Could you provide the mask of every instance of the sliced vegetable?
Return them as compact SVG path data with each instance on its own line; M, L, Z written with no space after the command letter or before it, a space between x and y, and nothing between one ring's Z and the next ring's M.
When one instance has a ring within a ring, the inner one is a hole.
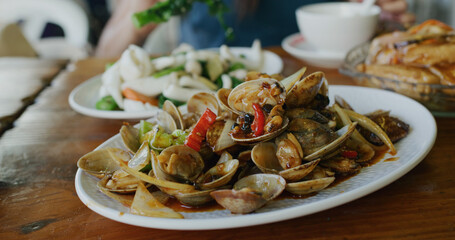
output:
M234 71L240 69L246 69L245 65L243 63L239 62L236 62L232 63L229 67L228 72Z
M157 106L158 105L158 101L157 99L146 96L130 88L125 88L124 90L123 88L122 94L124 97L130 99L130 100L139 101L143 103L148 103L152 105Z
M206 67L207 69L208 76L211 81L215 81L223 72L223 65L221 61L218 57L213 57L208 59Z
M160 96L159 94L158 101L158 107L161 108L162 108L163 105L166 100L168 100L172 102L176 107L177 105L177 107L185 104L185 102L180 101L173 99L168 98L161 94Z
M260 105L254 102L252 106L254 110L254 120L252 124L251 123L251 128L253 132L253 136L255 136L255 137L263 135L265 122L265 118L264 114Z
M245 82L241 80L240 80L237 78L231 76L232 84L232 88L234 88L239 85Z
M184 71L185 70L184 65L180 65L178 66L167 68L156 73L152 75L155 78L159 78L169 74L173 72L182 71Z
M216 118L216 114L212 112L208 107L196 124L188 136L185 141L185 145L192 148L197 151L199 151L201 147L202 142L205 138L207 131L211 125L215 122Z
M101 110L119 110L119 108L115 101L113 97L109 95L104 97L98 101L97 101L96 105L96 109Z

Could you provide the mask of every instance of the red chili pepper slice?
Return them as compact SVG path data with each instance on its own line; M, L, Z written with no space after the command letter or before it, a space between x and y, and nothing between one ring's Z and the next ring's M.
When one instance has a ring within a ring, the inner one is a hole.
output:
M354 159L357 158L358 154L356 151L348 150L344 150L346 151L342 151L341 154L342 156L350 159Z
M192 148L197 151L199 151L201 147L202 142L205 138L207 131L211 125L215 122L216 118L216 114L212 112L208 107L206 110L198 121L193 129L185 140L185 145Z
M255 136L255 137L263 135L264 132L265 118L264 114L260 105L256 103L253 103L252 106L255 112L254 113L254 120L252 124L251 123L251 128L253 132L253 136Z

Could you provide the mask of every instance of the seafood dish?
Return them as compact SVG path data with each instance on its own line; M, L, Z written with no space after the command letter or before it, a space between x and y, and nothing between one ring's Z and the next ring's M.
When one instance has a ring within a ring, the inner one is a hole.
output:
M176 106L183 105L194 94L198 92L215 92L221 88L232 88L241 83L248 71L258 71L262 69L265 60L260 41L255 40L247 55L237 55L225 44L218 49L196 50L190 45L183 43L167 55L151 58L145 50L135 45L130 45L122 54L119 60L106 66L106 70L101 76L101 83L98 99L94 107L98 110L135 112L149 110L161 107L165 100L171 100Z
M181 214L168 204L172 199L188 207L197 207L216 202L220 206L235 214L247 214L257 210L285 193L298 197L319 192L335 183L337 178L353 175L372 164L378 154L386 152L396 154L394 143L407 136L410 126L387 111L377 109L366 115L359 114L340 96L336 96L336 103L329 105L327 80L323 72L316 72L305 76L306 67L285 78L254 72L247 73L245 81L232 89L222 88L215 93L194 93L187 102L187 111L182 112L170 101L165 101L162 110L153 118L141 121L136 127L124 123L119 132L123 143L123 148L104 147L83 155L77 162L78 167L87 173L98 178L98 190L129 207L131 213L151 217L184 218Z
M418 100L431 110L445 112L455 111L455 76L454 72L455 66L455 33L453 28L436 20L427 20L419 25L412 27L406 31L397 31L381 35L372 40L371 44L359 47L351 51L346 58L346 65L342 67L341 72L355 77L367 86L383 88L397 92Z

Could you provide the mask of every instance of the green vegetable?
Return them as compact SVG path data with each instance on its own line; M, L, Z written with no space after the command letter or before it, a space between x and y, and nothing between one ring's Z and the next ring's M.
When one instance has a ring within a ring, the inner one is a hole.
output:
M243 59L246 59L246 55L244 54L240 54L239 57Z
M221 61L218 57L211 57L213 58L209 58L207 62L206 67L209 79L212 81L215 81L223 72L223 65Z
M218 89L222 88L223 86L223 84L221 76L220 76L215 80L215 84L216 84Z
M228 72L234 71L240 69L246 69L245 65L243 63L239 62L234 62L236 63L232 63L229 67Z
M232 88L234 88L239 85L245 82L243 81L231 76L232 84Z
M106 63L105 68L105 72L107 70L115 64L115 62L109 62L111 63Z
M158 100L159 100L158 104L159 108L162 108L163 105L166 100L168 100L175 104L174 105L178 107L179 106L186 104L186 102L184 102L177 100L168 98L161 94L160 96L159 94Z
M188 132L178 129L171 134L174 138L173 139L173 145L183 145L186 138L189 134Z
M148 122L144 120L141 120L139 124L139 140L141 144L146 138L146 134L152 130L155 125L155 124Z
M184 71L184 65L180 65L178 66L167 68L156 73L152 75L154 78L158 78L169 74L173 72L180 71Z
M152 171L152 168L151 163L149 163L141 169L140 168L140 172L146 173L147 174L151 169Z
M216 17L225 31L225 35L228 40L232 40L234 36L232 28L227 26L224 21L223 16L229 10L222 0L169 0L156 3L153 7L144 11L133 14L132 19L134 25L138 28L142 27L147 24L152 23L159 23L166 22L173 16L181 15L191 10L192 6L194 2L201 2L206 4L211 15Z
M101 110L119 110L119 108L114 99L112 96L106 96L97 101L96 106L95 104L96 109Z

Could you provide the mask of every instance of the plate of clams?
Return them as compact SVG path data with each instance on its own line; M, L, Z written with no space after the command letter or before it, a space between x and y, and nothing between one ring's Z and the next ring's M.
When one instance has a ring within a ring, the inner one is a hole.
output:
M402 95L382 90L355 86L328 86L324 73L318 72L305 75L305 67L292 75L281 79L260 73L232 89L219 89L216 94L199 93L189 98L185 111L181 111L170 102L165 103L162 110L153 117L134 126L124 125L120 128L119 133L79 159L75 182L77 194L83 203L92 210L103 216L123 223L150 228L184 230L201 230L233 228L264 224L300 217L338 206L365 196L391 183L411 170L430 152L436 137L436 123L430 112L418 102Z

